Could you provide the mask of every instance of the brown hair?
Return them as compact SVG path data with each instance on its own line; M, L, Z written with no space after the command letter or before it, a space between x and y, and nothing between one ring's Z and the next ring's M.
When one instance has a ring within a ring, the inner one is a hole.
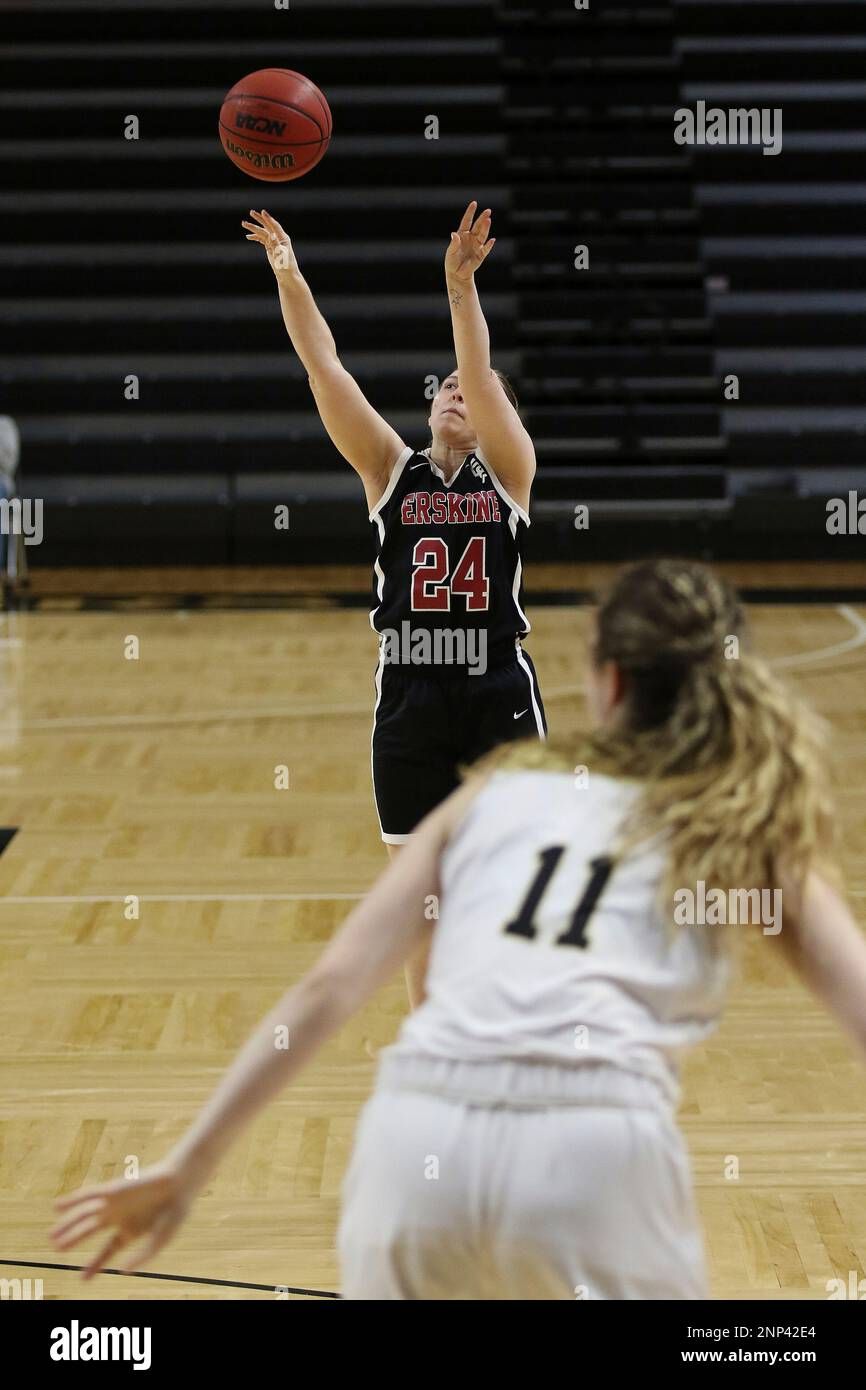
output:
M494 375L498 378L508 400L517 412L519 408L517 397L513 387L508 377L502 372L497 369L492 369Z
M499 381L507 398L515 410L519 410L518 400L513 387L508 377L501 371L491 367L493 374ZM448 376L454 374L449 372ZM448 377L441 379L444 381Z
M732 589L708 568L690 561L661 560L634 565L620 574L599 605L593 658L596 664L614 661L625 677L625 695L617 717L577 742L525 745L498 750L481 765L573 768L577 763L602 774L640 781L642 789L624 831L623 848L661 834L669 860L661 894L669 900L674 888L701 880L721 888L763 886L777 883L780 863L800 882L816 860L834 876L834 817L828 782L825 730L822 724L748 647L742 609Z

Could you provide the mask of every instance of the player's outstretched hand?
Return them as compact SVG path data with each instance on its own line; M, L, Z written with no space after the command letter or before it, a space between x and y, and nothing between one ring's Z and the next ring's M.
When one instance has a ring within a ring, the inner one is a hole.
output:
M250 216L254 221L243 221L242 225L247 231L246 239L255 241L264 246L271 267L278 279L282 273L290 273L299 269L290 238L281 225L266 210L256 211L251 209Z
M125 1258L120 1268L140 1267L171 1239L184 1219L195 1195L195 1189L189 1180L171 1164L164 1163L144 1170L138 1179L123 1179L79 1190L56 1201L54 1209L65 1214L51 1232L52 1243L61 1251L69 1249L97 1233L109 1232L108 1237L83 1269L83 1278L87 1280L112 1261L119 1251L133 1242L143 1242Z
M477 203L474 199L468 206L462 218L457 231L451 234L451 240L445 259L446 278L454 280L468 282L489 254L495 244L495 238L489 239L492 214L489 208L476 217Z

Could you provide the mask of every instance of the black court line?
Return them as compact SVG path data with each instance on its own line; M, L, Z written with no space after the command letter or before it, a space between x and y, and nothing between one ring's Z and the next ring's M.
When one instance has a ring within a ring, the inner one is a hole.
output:
M129 1271L111 1268L99 1270L100 1274L114 1275L120 1277L137 1278L235 1288L274 1293L278 1288L297 1295L326 1299L341 1299L341 1295L332 1291L326 1291L281 1285L255 1283L206 1277L184 1276L160 1273ZM68 1264L0 1259L0 1266L72 1272L81 1272L84 1267Z
M183 609L199 611L239 611L357 609L370 609L371 598L368 592L343 591L335 592L241 594L125 595L81 594L78 611L97 612L136 611L141 612L173 611ZM840 587L789 587L745 586L737 589L741 597L746 603L790 605L866 604L866 585ZM533 608L588 605L597 602L597 592L589 589L534 590L530 587L526 596L526 607ZM53 611L52 595L28 597L19 604L21 611ZM62 611L69 612L69 595L62 599Z
M0 855L4 852L14 837L17 833L18 827L14 828L0 828Z

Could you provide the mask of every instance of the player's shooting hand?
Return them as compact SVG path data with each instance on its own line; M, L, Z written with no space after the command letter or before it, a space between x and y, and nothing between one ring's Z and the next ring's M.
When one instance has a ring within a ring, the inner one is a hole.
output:
M243 221L242 225L247 231L246 239L256 241L265 248L269 263L278 280L283 276L298 270L298 265L290 238L281 225L265 210L259 211L251 210L250 216L254 221Z
M451 234L451 240L445 259L446 279L467 283L472 280L475 272L489 254L495 244L495 238L489 238L492 217L491 210L487 209L476 217L478 203L473 200L468 206L461 220L458 230Z
M165 1161L143 1171L138 1179L123 1179L79 1190L56 1201L55 1209L64 1215L51 1232L51 1239L58 1250L68 1250L97 1233L109 1233L84 1268L82 1277L87 1280L112 1261L118 1252L132 1243L137 1245L120 1264L123 1269L141 1266L171 1239L183 1221L197 1191L197 1184L178 1166Z

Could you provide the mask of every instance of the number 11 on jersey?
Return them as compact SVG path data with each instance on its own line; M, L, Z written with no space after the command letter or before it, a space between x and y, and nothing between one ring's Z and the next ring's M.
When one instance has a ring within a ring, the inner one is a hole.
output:
M556 845L539 852L540 865L515 918L503 929L507 933L535 940L538 930L534 918L543 897L566 849L565 845ZM589 943L586 936L586 928L600 896L611 874L614 861L610 856L600 856L590 861L590 879L576 907L567 931L558 937L553 944L586 948Z

